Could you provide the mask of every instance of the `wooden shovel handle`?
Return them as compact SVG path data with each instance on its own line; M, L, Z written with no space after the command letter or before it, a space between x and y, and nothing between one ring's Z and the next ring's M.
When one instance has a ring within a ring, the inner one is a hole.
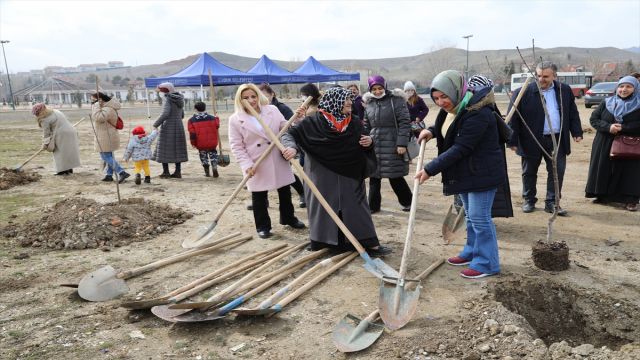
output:
M413 235L415 221L420 183L419 179L414 179L412 198L406 236L405 241L399 274L399 279L404 279L406 274L411 248L411 242ZM426 145L426 140L422 140L419 151L418 161L416 165L416 173L422 169L424 161L424 156Z
M527 77L524 84L522 86L520 91L509 112L506 117L505 122L508 124L511 119L515 113L521 99L526 91L528 87L529 82L534 78L532 77Z
M122 279L127 279L156 269L160 267L187 259L187 258L203 254L234 244L247 241L252 239L251 234L243 237L202 249L188 251L180 255L167 258L148 264L144 266L121 272L116 275L117 278Z
M276 306L280 307L280 308L285 306L297 298L305 292L323 280L341 267L345 265L355 258L359 254L355 253L351 253L346 257L336 264L327 270L315 277L311 281L280 301Z
M303 170L299 163L293 159L288 160L296 172L313 193L316 198L350 242L361 255L366 251L346 226L327 202L323 196L312 181ZM284 151L285 149L278 138L269 127L264 122L260 116L251 106L246 100L242 100L244 105L259 122L272 142L272 143L276 145L280 151Z
M245 175L241 182L238 185L230 196L223 205L222 207L214 217L214 222L218 222L228 207L238 194L244 187L250 178L250 177ZM271 152L276 145L273 141L267 148L253 164L253 168L256 169L262 162ZM278 135L279 136L283 135L289 128L295 119L297 119L297 115L295 114L288 120L280 131ZM310 96L306 98L301 106L307 106L311 102L312 98Z
M190 283L172 291L164 296L168 297L172 297L191 289L207 281L217 277L217 276L237 267L253 259L262 257L280 249L287 246L283 244L276 247L253 254L240 259L228 265L214 271Z
M416 277L416 280L420 281L427 277L430 274L441 265L444 263L444 259L439 259L431 265L425 270ZM417 286L418 282L410 282L407 286L407 290L413 290L414 287Z

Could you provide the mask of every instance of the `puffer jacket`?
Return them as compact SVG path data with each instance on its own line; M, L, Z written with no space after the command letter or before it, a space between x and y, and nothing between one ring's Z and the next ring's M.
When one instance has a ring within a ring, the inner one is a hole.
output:
M219 130L220 122L219 118L205 112L194 114L188 121L188 129L191 145L197 149L207 151L215 150L218 145L219 139Z
M443 191L445 195L473 192L486 191L497 187L506 181L506 169L503 146L499 143L497 124L493 111L495 100L492 88L487 87L474 93L467 106L457 114L445 137L442 136L441 128L448 113L441 109L434 124L429 129L437 140L438 157L426 164L424 170L432 177L442 172Z
M115 97L100 106L100 102L97 102L92 105L92 119L95 123L95 130L96 134L94 144L95 151L102 152L112 152L119 149L119 134L115 127L118 116L117 112L121 107L119 102Z
M151 145L158 135L158 131L155 130L150 134L141 138L139 136L135 135L131 138L128 144L123 157L127 162L130 158L134 161L149 160L153 156L152 152Z
M184 116L184 98L182 94L175 92L166 94L162 113L154 123L152 127L156 128L161 127L160 135L156 144L153 160L160 163L179 163L188 161L188 156L184 126L182 120Z
M392 91L386 90L386 94L381 99L377 99L369 92L362 96L365 107L364 118L365 130L372 137L378 162L378 170L370 177L381 178L396 178L406 176L409 171L409 162L408 156L400 156L397 152L397 147L406 147L409 141L411 128L408 109L406 103L406 99L403 91L397 88Z

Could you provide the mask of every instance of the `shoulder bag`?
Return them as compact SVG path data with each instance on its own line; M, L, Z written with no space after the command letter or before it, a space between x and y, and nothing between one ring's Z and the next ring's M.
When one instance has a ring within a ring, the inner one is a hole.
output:
M610 159L627 159L636 160L640 159L640 137L636 136L616 135L613 141L610 152Z

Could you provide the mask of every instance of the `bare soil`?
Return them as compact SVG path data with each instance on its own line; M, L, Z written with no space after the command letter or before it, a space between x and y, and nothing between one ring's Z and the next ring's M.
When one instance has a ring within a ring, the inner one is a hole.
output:
M134 233L144 233L144 227L123 225L134 214L108 204L116 202L115 184L101 182L101 160L93 150L91 128L87 121L79 125L82 167L67 177L53 176L52 157L45 153L25 167L43 176L40 181L13 187L0 193L0 227L16 230L0 237L0 359L233 359L238 358L307 359L639 359L640 253L640 213L627 212L619 205L596 205L583 197L593 132L586 132L584 142L573 143L564 183L562 206L570 214L555 221L553 240L568 244L570 264L568 271L542 271L534 266L530 251L537 241L545 239L548 215L540 209L530 214L522 214L520 159L511 152L507 155L515 217L496 219L502 270L499 276L470 281L459 277L460 268L444 265L423 282L420 303L412 322L398 331L387 331L369 349L348 356L337 351L331 341L331 330L347 312L363 318L377 307L380 282L365 270L359 257L269 319L229 317L209 323L171 325L146 311L128 311L117 306L122 299L99 303L83 302L72 289L58 287L61 283L78 282L84 275L106 264L125 270L183 251L181 242L211 220L243 176L233 158L217 179L205 177L194 149L190 151L191 161L183 165L183 179L159 179L160 164L152 164L152 183L137 186L130 180L120 186L123 199L145 199L144 206L134 201L134 212L151 205L181 210L195 216L182 224L173 222L186 215L167 215L170 210L156 210L143 214L140 223L167 226L166 231L147 232L143 241L128 242ZM275 192L270 198L274 237L268 240L257 238L233 249L188 260L127 280L130 291L126 298L149 298L161 295L237 259L276 244L298 244L308 241L308 230L295 230L279 225ZM422 185L408 276L415 276L436 260L457 254L463 246L464 235L450 245L443 244L441 224L452 199L443 196L439 176ZM29 112L2 112L0 166L11 167L38 149L41 134ZM373 216L381 242L395 251L383 260L394 268L399 268L408 217L387 185L383 185L382 211ZM250 194L242 190L216 226L216 238L236 231L254 235L253 214L245 208ZM57 218L65 228L91 223L92 230L85 232L86 242L99 247L77 250L54 245L83 230L60 233L44 227L56 206L63 206L68 218ZM123 146L133 125L151 126L144 108L125 108L121 112L126 128L120 135ZM100 250L101 228L126 232L123 237L114 237L106 252ZM94 222L89 217L78 220L79 209L101 209L115 210ZM37 232L41 247L22 247L17 237L32 238ZM72 121L81 119L88 109L65 111ZM225 283L191 299L199 302L224 287ZM224 145L228 152L226 112L221 114ZM585 130L591 112L578 102ZM541 166L538 188L543 196L546 173ZM275 290L275 286L247 304L256 305ZM435 156L435 143L427 144L427 160ZM296 215L306 223L306 210L296 207ZM118 227L110 223L116 215L124 222ZM159 108L152 108L152 119L159 113ZM69 204L75 204L77 212L69 211ZM436 115L432 108L428 122ZM505 98L498 106L506 108Z
M532 246L532 258L535 266L540 269L550 271L560 271L569 269L570 263L569 254L570 250L565 242L548 242L540 240Z
M9 169L2 167L4 168L0 168L0 190L6 190L10 188L15 186L27 184L31 182L39 181L41 177L39 174L32 172L20 172Z

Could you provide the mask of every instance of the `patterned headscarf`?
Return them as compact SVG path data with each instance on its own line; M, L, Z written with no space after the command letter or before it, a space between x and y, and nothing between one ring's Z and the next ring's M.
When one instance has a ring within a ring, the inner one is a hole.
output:
M606 108L614 117L619 124L623 122L623 117L630 112L634 111L640 107L640 82L632 76L625 76L619 80L616 88L623 84L629 84L634 87L634 91L630 96L625 99L620 98L617 94L606 99Z
M473 75L467 82L467 84L470 88L487 87L493 87L494 84L492 80L487 77L483 75Z
M40 112L44 109L46 109L46 105L43 103L36 103L32 108L32 112L31 110L32 115L36 116L37 117Z
M345 89L341 87L335 87L327 90L322 97L319 104L319 109L327 113L332 115L338 123L340 123L351 115L342 114L342 110L345 103L347 99L353 100L353 93L349 90Z

